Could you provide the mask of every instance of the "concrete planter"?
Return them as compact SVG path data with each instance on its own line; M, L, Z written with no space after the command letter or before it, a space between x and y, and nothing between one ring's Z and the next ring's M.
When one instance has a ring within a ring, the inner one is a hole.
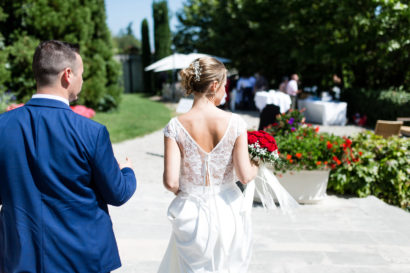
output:
M289 193L294 199L300 203L316 203L327 197L326 192L330 170L303 170L301 171L289 171L283 174L277 174L276 176L280 183ZM256 192L255 197L255 201L260 202L260 199ZM259 189L260 191L263 189Z

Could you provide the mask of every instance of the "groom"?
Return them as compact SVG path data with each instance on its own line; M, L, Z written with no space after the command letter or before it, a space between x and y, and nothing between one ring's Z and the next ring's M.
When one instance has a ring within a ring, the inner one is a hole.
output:
M68 43L57 41L47 41L40 44L36 49L33 60L33 70L37 85L37 92L25 106L0 115L0 204L2 205L0 217L0 272L10 273L15 272L69 272L106 273L121 266L107 204L119 206L125 203L133 194L136 188L136 179L129 160L121 168L114 157L107 129L102 125L74 113L69 106L69 101L75 101L81 90L83 67L82 59L76 46Z

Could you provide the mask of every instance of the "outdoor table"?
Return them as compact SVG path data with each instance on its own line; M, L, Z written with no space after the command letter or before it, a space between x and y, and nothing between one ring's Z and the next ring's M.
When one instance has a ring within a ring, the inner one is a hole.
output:
M271 90L269 91L260 91L256 93L254 99L255 105L258 109L261 112L267 104L272 104L276 105L280 107L280 112L283 113L287 112L290 108L291 102L290 96L280 91L277 91Z
M302 100L298 100L298 109L300 110L304 108L306 109L303 113L306 118L307 122L317 123L325 125L345 125L347 122L346 114L347 114L347 102L329 101L323 101L318 98L309 98Z

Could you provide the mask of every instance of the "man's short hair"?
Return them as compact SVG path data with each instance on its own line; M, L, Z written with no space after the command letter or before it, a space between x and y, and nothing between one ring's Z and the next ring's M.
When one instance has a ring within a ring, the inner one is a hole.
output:
M55 40L51 40L49 41L45 41L40 43L36 50L34 54L32 67L34 74L34 76L38 86L46 86L52 84L56 80L56 76L62 71L69 66L74 72L76 69L75 65L76 63L76 53L79 53L79 45Z

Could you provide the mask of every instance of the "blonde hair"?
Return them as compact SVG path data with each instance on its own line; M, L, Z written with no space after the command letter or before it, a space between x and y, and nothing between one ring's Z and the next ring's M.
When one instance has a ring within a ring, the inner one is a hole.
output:
M181 70L179 73L181 77L181 85L185 90L187 95L188 95L194 92L203 93L208 93L209 87L213 81L217 81L221 85L225 79L226 75L226 69L223 63L212 57L202 57L197 59L193 62L186 68Z

